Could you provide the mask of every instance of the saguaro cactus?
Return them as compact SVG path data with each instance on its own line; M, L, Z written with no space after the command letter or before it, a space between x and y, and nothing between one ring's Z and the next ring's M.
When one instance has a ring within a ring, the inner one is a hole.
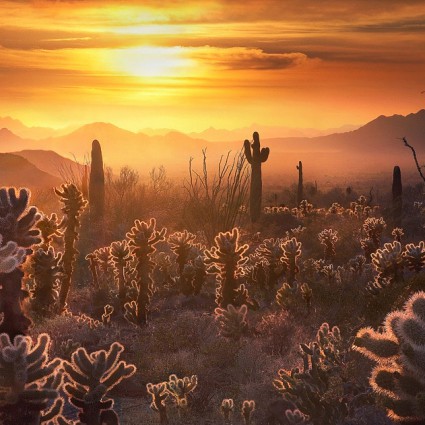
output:
M303 188L303 166L301 161L300 160L298 166L296 166L299 175L298 180L297 199L297 205L300 205L301 201L304 199Z
M103 219L105 198L105 183L103 165L102 150L99 141L95 140L92 143L90 176L89 187L89 197L90 215L92 220L97 222Z
M402 198L402 188L401 171L399 166L395 166L393 171L392 194L392 201L393 219L393 223L394 227L401 227L402 219L402 205L403 207Z
M261 212L262 190L262 181L261 164L267 160L270 152L269 148L262 148L260 151L260 141L258 132L253 132L253 143L251 144L249 140L244 140L244 149L246 158L251 166L250 204L250 211L251 221L254 222L258 221Z

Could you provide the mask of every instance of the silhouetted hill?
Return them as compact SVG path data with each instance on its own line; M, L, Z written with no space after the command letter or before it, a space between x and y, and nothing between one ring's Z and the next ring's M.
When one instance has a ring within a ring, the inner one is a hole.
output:
M30 189L37 188L41 188L58 186L62 180L58 178L40 170L26 159L18 155L7 153L0 153L0 180L2 186L6 186L29 187Z
M73 175L80 176L84 173L84 165L76 163L76 162L62 156L53 151L39 150L21 150L23 151L12 152L12 154L21 156L29 161L39 169L63 180Z

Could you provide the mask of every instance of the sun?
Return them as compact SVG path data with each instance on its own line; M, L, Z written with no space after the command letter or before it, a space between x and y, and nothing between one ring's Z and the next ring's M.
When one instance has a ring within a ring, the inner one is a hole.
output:
M129 76L143 77L147 78L176 77L187 75L194 69L194 61L185 55L183 49L179 47L161 47L145 46L143 47L117 49L110 54L109 66L112 71L125 74Z

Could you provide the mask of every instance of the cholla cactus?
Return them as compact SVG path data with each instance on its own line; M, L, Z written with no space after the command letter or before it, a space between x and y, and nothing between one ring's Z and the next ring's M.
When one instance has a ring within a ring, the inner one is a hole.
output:
M288 283L284 283L281 288L277 291L276 298L277 304L286 309L296 308L299 306L301 298L305 302L307 309L308 314L311 308L311 302L313 294L312 290L308 284L306 283L299 284L299 283L295 281L292 287Z
M329 214L338 215L342 215L345 211L345 209L338 203L333 203L329 209L328 208L328 212Z
M292 411L292 410L287 409L285 413L286 418L289 422L289 424L294 425L310 425L313 423L309 421L309 417L303 414L300 410L296 409Z
M79 418L82 424L89 425L100 425L105 423L118 424L119 420L113 409L114 400L104 398L109 391L123 380L133 375L136 371L136 367L132 364L128 365L125 361L119 361L120 356L124 348L120 343L114 342L111 346L108 352L102 350L89 354L84 348L80 348L72 354L71 362L65 361L63 363L64 369L70 382L64 385L64 389L70 398L71 403L79 409L80 409Z
M336 254L335 247L335 243L339 240L337 231L330 229L326 229L319 233L318 238L321 244L324 245L324 257L325 261L330 261L334 260Z
M18 247L16 243L12 241L7 242L3 247L2 245L3 237L0 233L0 273L10 273L22 264L25 260L26 250L23 248Z
M70 290L75 261L78 254L75 244L78 239L80 224L79 218L87 203L79 190L73 183L69 184L63 184L60 189L55 189L55 193L59 196L60 200L63 204L62 210L66 217L65 222L64 239L65 247L62 259L63 263L63 274L59 297L59 309L62 313L66 306L68 295Z
M401 239L404 234L404 232L402 228L397 227L393 229L391 234L394 238L395 241L401 242Z
M402 248L400 242L394 241L394 242L385 244L383 249L379 249L374 253L372 255L372 263L375 269L379 273L379 277L384 278L390 278L394 280L397 280L404 267L404 261L403 257Z
M63 400L59 396L58 389L62 382L62 376L58 370L61 363L60 359L48 360L48 351L50 344L50 337L46 334L39 335L35 344L30 337L17 336L12 343L8 335L3 333L0 337L0 423L4 425L13 425L18 424L37 425L55 420L62 411ZM46 409L50 401L54 401L51 408Z
M279 278L286 270L286 264L283 263L282 258L284 254L284 251L282 247L282 240L278 238L271 238L263 241L255 251L255 255L262 260L261 262L267 266L265 270L266 274L266 280L265 285L269 290L274 288L278 283Z
M103 325L109 325L111 320L112 315L114 311L114 307L108 304L104 306L104 312L101 317L101 318Z
M239 340L246 331L248 326L246 318L248 310L247 306L244 304L239 308L235 308L233 305L229 304L226 309L221 308L217 307L215 310L215 320L218 322L220 330L220 334L225 337L230 338L235 340Z
M168 239L168 242L172 250L176 254L177 258L176 261L178 265L179 269L180 283L182 293L186 295L190 295L193 291L193 286L185 279L184 270L185 265L188 263L191 249L194 240L196 236L186 230L182 232L176 232L170 235Z
M56 214L54 213L49 216L43 214L41 218L35 226L40 230L42 241L41 248L46 251L51 245L53 240L63 237L61 230L63 228L64 222L59 222Z
M164 228L159 231L156 230L156 220L152 217L148 223L142 221L136 220L134 225L126 235L129 241L129 245L136 260L136 265L137 277L136 282L138 293L136 302L125 303L125 316L127 320L140 326L146 324L148 319L150 301L153 293L153 283L150 275L152 271L154 264L151 259L152 255L156 250L155 245L159 242L165 240L166 228Z
M5 332L13 339L17 335L24 335L31 323L22 310L22 301L28 296L28 292L22 288L22 279L24 274L19 265L25 260L25 253L30 251L21 248L29 248L33 245L41 242L38 229L33 228L40 217L35 207L28 208L30 192L26 189L21 189L17 197L15 188L1 188L0 193L0 233L3 245L1 259L2 267L0 291L0 313L3 313L3 320L0 326L0 333Z
M302 252L301 250L302 246L301 242L298 242L296 238L294 237L282 243L282 248L284 253L282 257L282 260L286 267L287 273L287 283L292 286L296 278L296 276L299 271L299 267L298 262Z
M86 255L85 258L89 263L89 267L92 277L92 284L94 288L99 289L99 262L95 253L93 252Z
M223 399L220 407L221 413L222 413L224 418L225 424L230 424L231 422L231 416L233 412L234 408L234 403L233 399Z
M405 250L403 253L403 257L407 266L409 269L418 273L424 269L425 263L425 242L421 240L417 246L412 243L405 246Z
M193 375L189 378L190 377L178 378L176 374L171 374L166 384L168 393L174 398L179 408L183 408L187 407L187 398L188 394L192 392L196 388L198 381L197 376Z
M248 259L244 254L249 248L247 244L243 245L239 245L239 229L233 228L231 232L220 232L215 238L215 245L209 250L205 251L206 258L205 263L213 265L218 268L219 280L219 285L217 289L216 303L226 309L229 304L236 304L235 299L237 294L238 280L241 267L247 263Z
M279 379L275 379L273 383L276 388L288 402L292 402L303 415L296 414L296 409L290 409L292 416L286 410L286 415L303 423L309 424L308 419L315 425L334 425L347 416L346 400L342 397L343 389L343 383L342 374L346 350L338 327L330 328L326 322L320 328L314 341L308 344L300 344L301 354L303 358L304 368L302 372L297 368L288 371L284 369L279 370Z
M35 251L31 258L32 273L30 276L34 281L34 288L31 292L31 305L34 311L43 316L51 315L57 312L57 304L59 296L59 288L60 278L62 274L62 253L55 253L54 247L49 247L47 250L39 249Z
M307 216L313 209L313 205L306 200L302 200L299 204L298 210L298 214L302 216Z
M165 425L169 423L166 406L166 399L168 398L169 394L167 390L167 382L164 382L156 384L149 383L146 385L147 391L152 397L151 409L159 413L160 419L160 424Z
M352 258L348 261L348 266L350 271L353 275L357 277L361 276L364 270L364 267L366 263L366 257L362 255L357 255L356 257Z
M127 241L124 240L122 241L113 242L110 246L110 254L114 271L114 275L118 288L118 296L120 303L122 311L124 311L124 307L126 300L126 285L125 270L133 258Z
M366 219L363 225L363 230L366 232L367 236L373 243L375 250L378 249L381 243L382 234L385 228L386 228L386 224L382 217L378 219L373 217L371 217Z
M107 275L109 270L111 257L110 248L111 247L103 247L95 250L94 253L95 254L98 261L99 269L102 273L105 282L107 279Z
M252 415L255 410L255 401L253 400L244 400L242 404L242 408L241 410L242 416L244 420L245 425L251 425L252 421Z
M403 310L393 312L387 315L381 332L375 331L371 328L363 328L357 334L354 344L354 348L377 363L370 378L370 384L388 410L389 416L394 420L403 422L414 421L422 423L425 419L424 395L425 391L425 368L423 360L425 349L425 292L419 292L410 297Z

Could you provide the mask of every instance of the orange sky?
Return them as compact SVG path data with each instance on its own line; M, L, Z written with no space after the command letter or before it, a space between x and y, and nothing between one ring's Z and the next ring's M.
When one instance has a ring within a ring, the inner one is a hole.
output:
M315 0L229 0L191 1L168 0L120 1L89 0L57 1L4 1L0 3L1 22L0 29L0 116L14 116L29 125L63 126L96 121L107 121L132 130L148 127L197 131L211 126L231 129L255 123L284 126L325 128L348 124L362 124L382 114L409 113L425 107L425 42L425 1Z

